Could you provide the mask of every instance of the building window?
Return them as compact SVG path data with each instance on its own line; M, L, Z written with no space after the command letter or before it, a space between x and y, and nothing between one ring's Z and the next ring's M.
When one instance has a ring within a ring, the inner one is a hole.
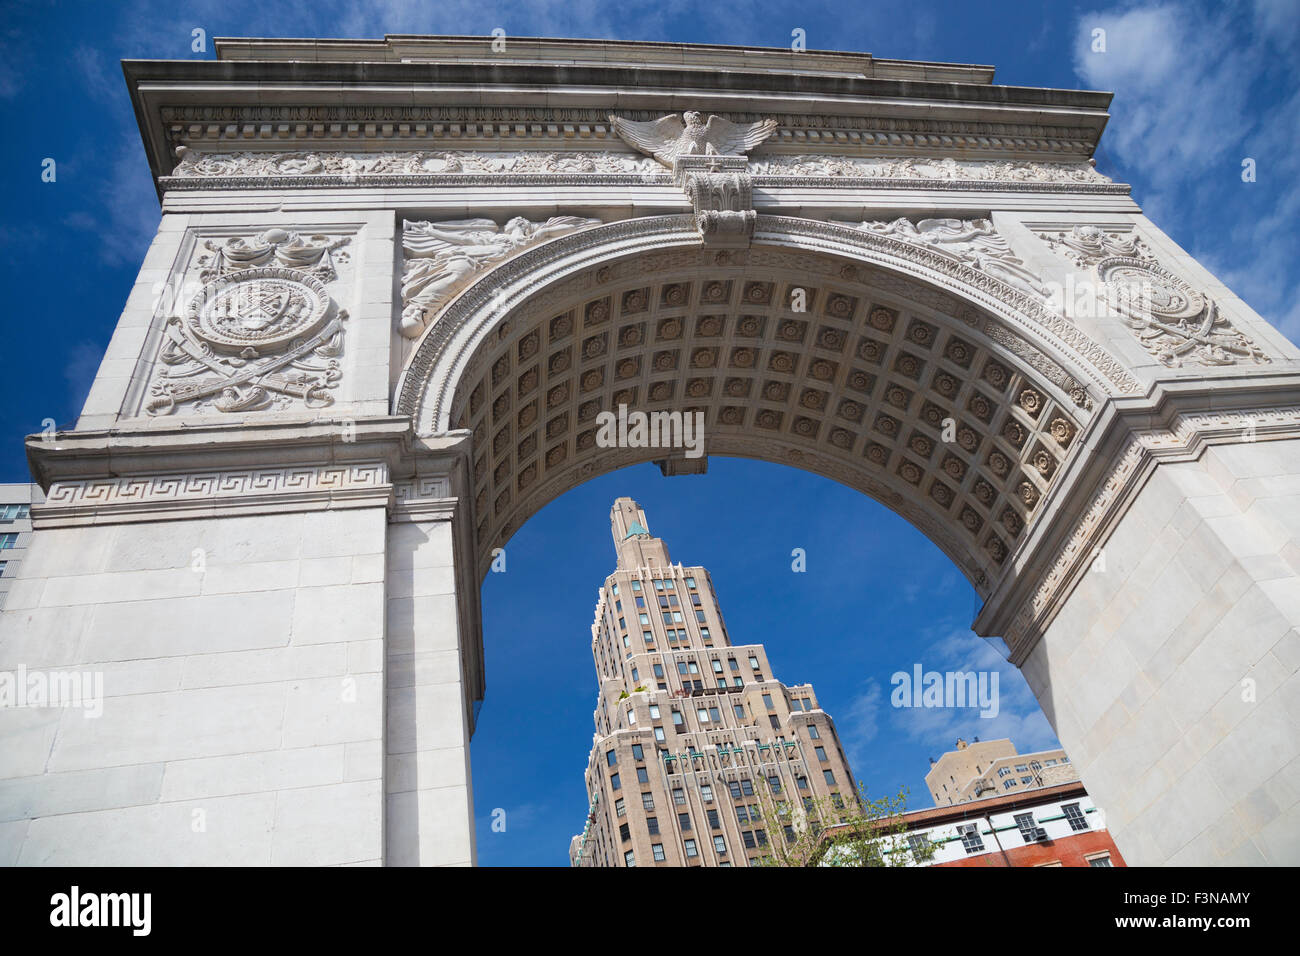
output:
M0 561L0 576L4 575L5 568L7 567L7 562Z
M678 813L680 829L684 832L692 830L690 817L689 813Z
M702 723L709 723L710 717L708 709L702 707L697 709L697 718Z
M700 786L702 799L706 802L712 802L714 798L711 785L707 783L701 783Z
M657 704L651 704L649 708L650 717L654 719L660 719L660 712L659 708Z
M717 854L721 855L725 855L727 851L725 840L723 836L719 835L713 837L714 847Z
M979 832L978 824L967 824L958 827L958 833L960 834L965 852L969 854L975 853L984 850L984 845Z
M611 789L616 790L621 789L621 781L618 773L615 773L610 776Z
M770 724L773 729L780 729L780 723L779 718L775 715L769 715L769 720Z
M1089 867L1113 867L1108 853L1086 857Z
M811 739L820 739L820 735L819 730L815 724L807 724L808 734Z
M681 788L674 788L672 792L674 803L678 805L685 805L686 801L683 789Z
M617 758L615 750L610 749L606 754L607 760L607 766L614 766L617 762Z
M1020 780L1021 783L1029 784L1034 782L1034 777L1021 777Z
M637 779L639 783L649 783L647 767L637 767L636 770Z
M644 754L642 745L639 743L633 743L631 748L634 759L638 761L644 760Z
M689 858L694 858L698 857L698 852L696 847L696 843L694 839L685 839L685 846L686 856Z
M746 796L754 796L754 791L752 781L747 777L741 779L739 783L743 794Z
M684 721L681 712L674 710L671 713L673 722L675 726L684 726Z
M624 798L618 798L615 803L616 815L618 817L624 817L626 814L625 802Z
M643 809L648 810L653 810L655 805L654 804L653 794L650 792L643 792L642 797Z
M652 849L653 859L657 862L661 862L666 860L664 849L662 844L653 844Z
M1015 822L1025 843L1034 843L1046 839L1046 832L1037 826L1032 813L1015 814Z
M824 762L828 760L825 750L823 746L815 746L815 753L819 762Z
M1072 831L1083 831L1089 829L1089 825L1084 814L1081 810L1079 804L1069 804L1062 807L1063 812L1070 826Z
M712 665L712 669L715 674L719 674L723 673L723 669L722 662L717 659L713 659L711 663Z
M781 793L781 785L780 778L774 774L768 777L768 782L772 793L777 794Z
M747 807L744 805L738 805L735 809L736 815L739 822L744 823L748 822L749 818Z
M663 729L660 725L653 728L655 740L661 742L665 741L665 734Z
M798 789L804 790L808 790L808 782L807 778L803 776L799 776L797 779L797 785Z
M708 627L701 627L700 631L702 639L707 642L711 640L710 632Z
M928 834L924 833L908 833L907 839L911 852L918 858L924 856L928 851L930 844Z
M648 833L651 835L657 835L660 833L658 824L657 817L647 817L647 823Z
M751 669L757 670L759 666L758 659L754 656L750 656L748 660Z
M1004 777L1012 772L1010 768L1005 767L998 769L998 777Z
M632 590L635 592L639 592L642 590L640 581L634 580L632 583Z
M1024 773L1028 771L1028 766L1024 764L1020 764L1015 766L1015 771L1018 773Z
M772 697L770 694L763 694L762 698L765 705L766 709L770 710L774 710L774 705Z
M710 829L720 829L720 820L718 812L716 809L708 809L706 812Z
M829 785L834 786L836 782L833 771L829 769L824 771L824 776L825 782Z
M728 786L731 795L733 799L740 799L742 795L740 789L740 785L738 781L729 781Z
M649 625L649 619L648 614L642 613L638 615L639 619L639 623L644 627Z
M0 535L0 550L9 549L13 549L16 545L18 535L15 533L5 533Z
M625 866L630 868L635 867L635 860L633 851L629 850L624 854Z
M745 830L741 834L744 845L747 849L755 849L757 844L752 831Z
M733 710L736 717L743 720L745 717L745 713L744 706L740 704L733 705Z
M620 825L620 838L623 843L630 839L630 827L627 823Z

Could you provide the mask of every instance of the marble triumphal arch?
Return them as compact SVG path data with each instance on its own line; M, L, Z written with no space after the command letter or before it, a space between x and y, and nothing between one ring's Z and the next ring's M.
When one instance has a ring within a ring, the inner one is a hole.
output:
M708 460L677 448L608 446L597 420L614 409L704 416L706 452L794 464L859 489L906 517L950 556L985 602L973 627L1007 643L1131 863L1300 863L1300 675L1300 352L1159 230L1090 160L1106 121L1109 93L994 86L991 67L882 60L867 55L654 44L390 36L382 41L218 40L215 62L127 61L125 71L162 205L162 220L75 429L27 440L32 473L47 491L32 547L0 621L0 670L103 676L102 716L58 706L0 709L0 861L10 863L470 864L475 860L468 746L484 685L478 593L494 553L543 504L591 476L638 461L657 461L667 476L702 470Z

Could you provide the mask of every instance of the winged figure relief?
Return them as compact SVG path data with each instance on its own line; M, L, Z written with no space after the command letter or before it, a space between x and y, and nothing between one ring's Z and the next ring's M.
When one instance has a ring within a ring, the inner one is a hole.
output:
M672 114L653 121L640 122L609 116L612 127L625 142L671 168L679 156L696 155L743 156L772 135L778 125L774 119L768 119L748 124L737 124L712 114L706 122L698 111L688 111L683 114Z
M403 238L404 268L402 281L403 309L400 330L407 338L416 337L446 303L469 284L476 273L505 259L519 249L578 229L601 224L599 219L559 216L538 224L516 216L501 226L489 218L441 222L405 222Z

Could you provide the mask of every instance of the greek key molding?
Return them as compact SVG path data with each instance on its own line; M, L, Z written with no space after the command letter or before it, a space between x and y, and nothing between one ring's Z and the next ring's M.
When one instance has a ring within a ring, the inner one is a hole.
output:
M302 466L65 481L53 482L39 516L42 526L81 522L77 518L93 518L97 524L117 513L120 520L145 520L148 512L156 519L174 518L244 509L273 510L295 510L311 504L345 507L348 500L369 499L365 504L374 504L375 495L387 496L389 489L389 468L385 462L362 462L344 465Z

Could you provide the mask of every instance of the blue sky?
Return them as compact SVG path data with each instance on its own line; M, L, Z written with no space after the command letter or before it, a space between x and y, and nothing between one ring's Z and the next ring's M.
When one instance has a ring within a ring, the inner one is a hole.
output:
M120 58L211 58L190 48L195 27L213 36L381 36L385 33L544 35L789 46L792 30L803 29L810 48L852 50L887 57L993 64L1002 84L1108 89L1117 94L1097 162L1102 172L1134 185L1134 195L1157 224L1293 340L1300 340L1300 273L1296 230L1300 209L1300 10L1297 0L1213 3L899 3L855 0L840 3L548 0L504 4L487 0L275 0L183 0L40 4L10 0L0 31L0 108L6 132L0 155L6 188L0 243L5 308L0 356L6 399L0 406L0 481L26 479L21 438L52 418L62 428L74 422L159 215L119 66ZM997 651L968 632L976 597L943 556L913 529L874 502L823 479L774 465L713 459L708 476L664 480L651 465L607 475L570 492L531 520L508 545L507 574L490 576L484 587L489 693L473 749L481 862L563 864L568 836L580 826L585 807L581 775L590 738L595 685L588 644L595 588L614 563L606 519L613 497L633 495L678 559L710 567L735 639L766 642L781 679L812 682L839 725L856 772L876 794L911 786L918 806L927 756L937 756L957 734L1012 737L1022 749L1050 745L1055 739L1017 674L1003 664L1001 717L982 721L971 712L904 712L888 707L889 674L917 662L936 669L998 667ZM799 546L808 552L808 573L792 573L789 552ZM507 811L506 833L492 833L486 825L497 806ZM41 183L41 162L56 159L57 182ZM1106 53L1089 50L1094 29L1106 30ZM1244 158L1255 159L1256 182L1241 181Z

